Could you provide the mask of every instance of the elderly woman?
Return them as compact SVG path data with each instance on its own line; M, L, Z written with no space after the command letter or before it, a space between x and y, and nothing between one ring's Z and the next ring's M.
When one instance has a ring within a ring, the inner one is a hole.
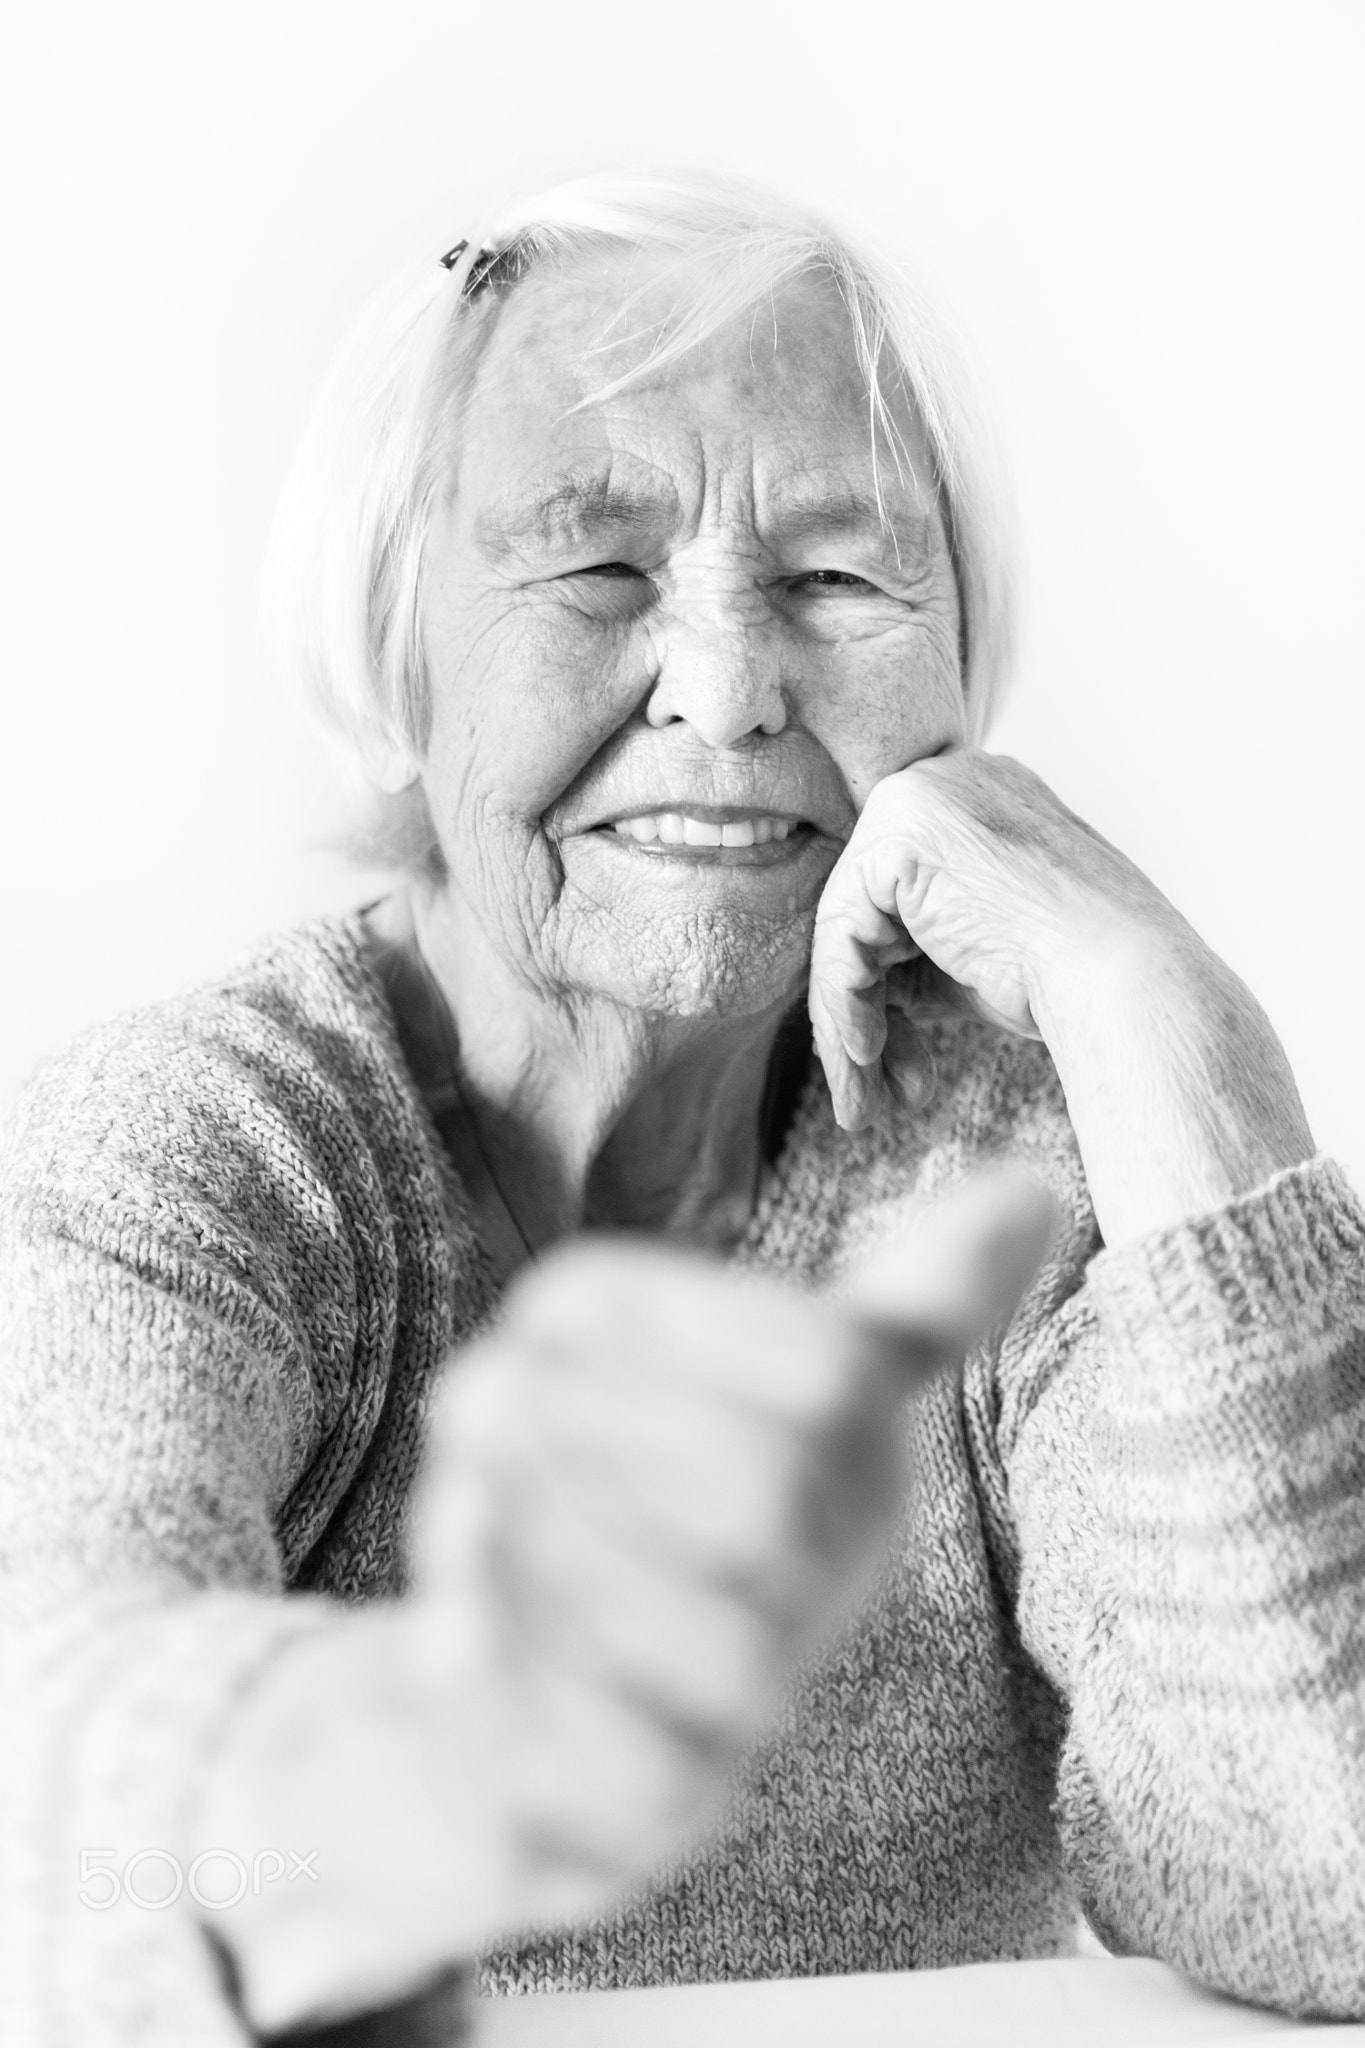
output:
M25 1889L10 1925L52 2039L228 2042L416 1996L474 1956L489 1991L912 1968L1064 1951L1081 1907L1108 1944L1292 2011L1365 2015L1365 1361L1361 1207L1312 1143L1285 1059L1256 1003L1153 886L1022 767L979 749L1006 648L1002 553L981 443L920 311L881 264L790 208L704 182L570 186L531 203L372 314L325 390L280 516L274 621L366 768L403 887L364 913L287 933L216 985L101 1032L34 1082L7 1149L3 1291L10 1813ZM1056 1236L1014 1314L1036 1214L999 1188L917 1235L909 1211L1003 1159L1051 1189ZM919 1354L980 1339L908 1409L910 1501L876 1570L899 1431L895 1323ZM628 1227L692 1251L606 1242L508 1279L582 1226ZM792 1680L692 1838L711 1780L794 1655ZM859 1280L871 1251L898 1230L899 1256ZM862 1583L852 1620L818 1631Z

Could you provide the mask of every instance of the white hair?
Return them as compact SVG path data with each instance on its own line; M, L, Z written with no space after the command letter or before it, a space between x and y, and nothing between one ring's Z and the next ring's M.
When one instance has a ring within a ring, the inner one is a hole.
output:
M981 736L1003 685L1009 652L1010 581L1003 494L988 430L945 333L898 261L767 192L706 174L668 177L602 176L577 180L529 198L476 232L449 268L435 258L381 292L363 311L324 379L284 486L265 562L265 625L268 648L287 680L304 691L372 791L372 815L360 837L368 857L405 864L431 857L431 832L419 792L403 788L425 748L430 713L419 617L424 549L434 508L454 468L464 405L509 281L553 258L612 246L645 251L676 281L676 315L655 331L642 359L582 402L592 403L694 347L802 273L828 276L843 297L858 362L866 378L875 475L879 439L901 470L905 453L891 404L898 393L912 405L924 432L956 570L962 622L963 682L970 732ZM605 315L595 354L615 347L628 302ZM499 252L500 285L470 290L489 249Z

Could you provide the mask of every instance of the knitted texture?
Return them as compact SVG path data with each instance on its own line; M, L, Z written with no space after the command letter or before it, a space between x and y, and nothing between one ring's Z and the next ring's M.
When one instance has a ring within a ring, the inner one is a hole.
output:
M1211 1983L1296 2010L1365 2015L1365 1216L1336 1168L1314 1160L1215 1215L1099 1256L1097 1237L1058 1083L1042 1049L968 1024L936 1032L939 1090L929 1109L856 1137L839 1132L814 1075L737 1260L832 1295L913 1204L991 1156L1018 1159L1054 1189L1064 1221L1048 1263L1005 1336L935 1383L907 1414L913 1493L876 1591L836 1644L799 1676L776 1726L745 1762L714 1836L598 1924L513 1939L481 1964L485 1990L617 1986L916 1967L1059 1952L1082 1902L1113 1947L1168 1957ZM0 1533L3 1552L5 1853L15 1901L0 1923L17 1952L0 1973L17 2001L6 2041L226 2044L244 2039L199 1926L183 1900L163 1913L83 1904L81 1853L179 1841L189 1788L244 1691L286 1644L348 1603L402 1593L405 1513L433 1381L451 1350L494 1318L497 1294L464 1196L409 1074L356 920L320 920L272 943L221 984L98 1032L36 1079L7 1134L0 1199Z

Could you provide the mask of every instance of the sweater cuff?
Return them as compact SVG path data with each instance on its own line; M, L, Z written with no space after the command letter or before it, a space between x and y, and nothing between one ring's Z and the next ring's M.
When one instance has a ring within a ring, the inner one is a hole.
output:
M336 1619L326 1601L214 1591L156 1599L145 1587L43 1602L43 1615L12 1619L0 1723L7 1841L0 1899L0 1979L10 2005L5 2040L60 2048L170 2048L192 2040L201 2048L242 2048L252 2037L238 2014L195 1898L192 1871L183 1867L187 1810L204 1765L241 1697L285 1647ZM243 1860L249 1883L260 1852L307 1852L309 1844L222 1844Z
M1156 1390L1195 1403L1226 1381L1227 1392L1245 1392L1251 1379L1315 1367L1324 1352L1358 1329L1365 1286L1365 1210L1339 1165L1320 1155L1209 1214L1097 1255L1088 1271L1087 1290L1115 1351L1135 1362Z
M1097 1256L1086 1282L1105 1342L1089 1436L1095 1499L1105 1531L1108 1566L1133 1630L1151 1623L1148 1662L1165 1667L1174 1690L1191 1628L1200 1631L1205 1666L1223 1638L1228 1682L1252 1668L1288 1685L1302 1680L1305 1641L1328 1644L1356 1626L1355 1583L1365 1564L1361 1503L1365 1472L1365 1212L1339 1166L1316 1157L1216 1212Z

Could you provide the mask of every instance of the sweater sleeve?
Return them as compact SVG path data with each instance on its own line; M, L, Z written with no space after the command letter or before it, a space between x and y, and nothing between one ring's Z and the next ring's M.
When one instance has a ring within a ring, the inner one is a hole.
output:
M1365 1213L1339 1168L1316 1159L1216 1213L1095 1257L1083 1284L1015 1366L1015 1421L1001 1447L1019 1548L1018 1613L1024 1642L1070 1704L1059 1777L1058 1819L1080 1901L1110 1947L1158 1957L1231 1994L1298 2013L1365 2018Z
M378 1226L358 1254L354 1218L338 1209L326 1148L343 1142L344 1114L300 1116L301 1099L327 1087L285 1035L261 1025L256 1058L212 1029L154 1017L105 1033L39 1077L11 1130L0 1177L0 1621L3 1625L0 1762L5 1823L0 1979L10 2006L5 2041L100 2048L191 2041L210 2048L245 2040L192 1904L193 1876L179 1862L188 1802L204 1760L238 1697L302 1633L337 1624L330 1602L282 1593L360 1455L376 1388L356 1385L357 1305L382 1303L385 1289L356 1265L390 1256ZM257 1855L309 1851L308 1843L230 1844L255 1880Z

